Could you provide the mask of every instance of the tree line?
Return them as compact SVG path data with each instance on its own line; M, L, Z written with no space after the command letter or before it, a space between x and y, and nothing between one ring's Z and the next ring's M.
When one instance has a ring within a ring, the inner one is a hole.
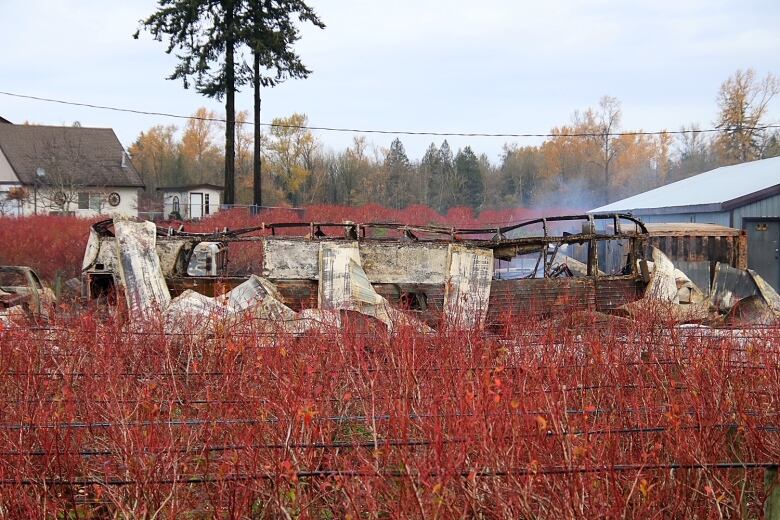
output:
M718 132L704 132L695 124L682 128L683 133L622 133L622 108L618 99L605 95L595 107L575 112L568 123L555 127L541 144L528 146L508 142L496 162L469 146L454 150L446 140L431 144L421 158L409 158L399 137L383 148L357 134L348 148L336 151L325 148L312 131L305 129L309 121L304 113L275 119L257 142L246 111L236 113L235 162L237 204L252 204L255 200L255 149L261 149L263 205L301 205L322 203L352 205L378 203L395 209L421 203L442 211L461 205L477 209L515 207L591 208L720 166L780 155L780 135L775 128L767 128L770 101L780 92L780 83L771 73L761 79L752 69L738 71L723 82L717 96L718 115L714 125ZM207 182L222 185L224 157L217 135L224 126L211 120L219 117L201 107L182 129L159 124L140 134L128 151L147 185L146 196L152 198L158 186Z

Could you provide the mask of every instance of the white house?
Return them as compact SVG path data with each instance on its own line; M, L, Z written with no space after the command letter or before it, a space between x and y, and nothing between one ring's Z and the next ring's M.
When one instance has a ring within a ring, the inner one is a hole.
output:
M52 214L69 214L84 217L90 217L100 214L138 216L138 194L144 184L112 129L102 128L68 127L11 124L2 118L0 122L0 214L9 215Z
M163 194L163 209L165 218L171 217L185 219L199 219L219 211L224 187L206 183L193 185L170 187L161 187L157 189Z

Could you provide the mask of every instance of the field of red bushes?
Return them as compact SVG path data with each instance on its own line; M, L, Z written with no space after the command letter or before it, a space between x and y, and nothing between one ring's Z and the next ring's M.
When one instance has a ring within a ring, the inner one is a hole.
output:
M725 331L673 328L657 318L617 332L584 320L571 330L554 323L516 317L497 335L444 332L424 336L402 329L394 337L349 326L299 337L261 332L249 321L211 337L162 334L159 323L123 324L82 315L37 329L7 327L0 332L0 503L7 518L678 518L759 518L774 484L771 467L780 461L780 335L777 330Z

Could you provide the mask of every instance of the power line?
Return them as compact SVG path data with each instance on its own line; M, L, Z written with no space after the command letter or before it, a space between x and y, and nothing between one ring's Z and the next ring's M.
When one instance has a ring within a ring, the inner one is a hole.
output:
M371 129L361 129L357 128L282 124L272 123L260 123L261 126L268 127L350 133L425 136L445 137L530 138L568 137L577 138L615 136L645 136L713 133L725 130L719 128L678 130L648 131L613 132L602 133L588 132L562 133L496 133L474 132L448 132L426 131ZM190 116L163 112L143 110L78 102L0 91L0 95L66 105L128 113L191 120L225 123L230 122L225 118ZM780 125L764 125L762 126L740 127L746 131L758 131L776 128L780 128ZM249 121L243 122L234 121L233 123L254 126L253 122Z

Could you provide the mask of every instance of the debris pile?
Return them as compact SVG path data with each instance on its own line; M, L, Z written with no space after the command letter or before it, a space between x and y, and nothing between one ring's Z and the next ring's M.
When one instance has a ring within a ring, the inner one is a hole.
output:
M639 270L648 278L644 298L622 306L620 310L635 318L647 310L648 306L664 306L669 318L679 323L696 323L719 324L725 320L728 324L745 324L768 325L780 319L780 296L763 278L751 269L738 269L722 263L716 263L712 285L703 290L693 283L687 275L675 267L666 255L654 246L652 252L652 262L640 260Z
M116 219L114 223L120 270L120 280L131 316L145 319L163 313L166 331L173 333L196 330L212 332L217 325L224 326L246 319L259 320L266 323L269 328L277 327L293 333L301 334L313 328L340 326L340 311L354 311L377 319L391 331L399 325L411 326L422 332L431 332L428 326L392 307L385 298L377 294L362 267L360 253L356 243L319 243L319 308L296 312L282 302L275 285L263 276L251 275L247 280L223 295L210 297L192 290L186 290L176 298L171 298L156 250L156 229L153 223Z

